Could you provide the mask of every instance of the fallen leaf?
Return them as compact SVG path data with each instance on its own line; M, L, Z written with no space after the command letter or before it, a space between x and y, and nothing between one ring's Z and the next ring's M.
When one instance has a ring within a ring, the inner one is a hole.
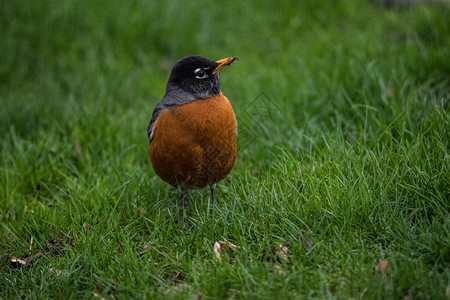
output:
M285 246L281 244L279 244L279 248L284 252L282 253L286 253L287 255L288 250L289 249Z
M35 239L31 236L30 244L29 253L27 257L21 259L16 257L12 257L10 261L11 263L11 267L15 268L19 268L25 266L30 266L32 260L36 261L42 257L44 253L50 252L49 253L55 256L62 254L66 245L74 246L74 238L66 234L60 230L56 230L54 225L51 225L50 227L54 235L54 239L48 240L48 244L44 249L39 251L34 255L32 255L32 246Z
M388 262L387 260L379 259L379 268L382 273L384 273L386 269Z
M215 255L218 260L221 260L221 256L220 252L223 252L226 244L224 241L219 241L214 243L214 251Z
M138 258L143 256L146 253L153 248L154 242L152 241L147 242L144 246L143 245L144 250L140 252L137 256Z
M289 264L291 263L288 257L289 254L291 254L290 250L286 246L282 244L277 244L279 245L274 246L269 250L266 249L262 251L262 252L259 256L261 261L271 261L279 263L285 262Z
M40 252L34 257L32 255L32 246L34 241L34 237L32 236L31 235L29 251L28 256L22 259L16 257L12 257L10 261L12 269L13 268L14 268L18 269L24 266L31 266L31 261L34 258L38 258L41 256Z
M290 262L287 255L289 251L287 247L281 244L279 244L279 250L275 253L281 258L288 263L290 263Z
M154 242L152 241L150 241L144 245L144 248L151 248L151 245L154 245Z
M221 255L220 253L225 251L225 247L228 245L230 247L235 250L240 249L242 248L228 241L226 238L222 237L223 241L219 241L214 243L214 251L215 255L218 260L221 260Z
M24 266L29 266L30 264L29 260L31 260L30 257L29 257L22 259L14 257L12 257L10 263L11 261L11 267L17 269L18 269Z
M228 241L226 238L222 237L225 242L231 247L235 249L240 249L240 247Z
M279 275L281 275L285 273L279 265L274 265L274 269L273 267L271 271L274 272L276 270Z

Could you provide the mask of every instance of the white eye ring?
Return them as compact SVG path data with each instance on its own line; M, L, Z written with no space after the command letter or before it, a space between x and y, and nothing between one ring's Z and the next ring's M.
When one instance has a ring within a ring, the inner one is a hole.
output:
M205 71L205 70L201 68L197 68L194 72L196 78L199 79L203 79L208 77L208 75Z

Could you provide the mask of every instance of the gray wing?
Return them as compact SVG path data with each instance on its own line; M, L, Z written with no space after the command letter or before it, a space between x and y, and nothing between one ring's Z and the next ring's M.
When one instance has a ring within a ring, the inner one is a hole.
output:
M147 130L147 135L150 143L152 142L154 130L155 125L158 117L163 110L167 108L171 109L175 105L180 105L188 103L197 99L192 93L186 92L179 88L174 86L168 86L165 94L161 102L157 104L153 112L151 120Z
M157 104L153 112L151 120L148 126L147 133L148 138L150 143L152 142L153 138L154 128L158 117L163 110L168 107L163 103L161 102Z

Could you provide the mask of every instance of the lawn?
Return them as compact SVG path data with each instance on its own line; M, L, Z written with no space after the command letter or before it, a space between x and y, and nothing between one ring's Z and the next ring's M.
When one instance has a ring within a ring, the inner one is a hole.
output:
M375 1L268 1L258 4L247 1L210 2L164 1L136 1L39 0L0 2L0 298L59 298L112 299L173 298L208 299L223 298L450 299L450 2L404 4L388 8ZM186 200L187 230L183 230L183 216L179 192L155 176L148 155L147 126L154 108L163 96L170 69L179 58L196 53L215 60L233 55L241 59L221 72L222 92L230 99L238 120L238 160L230 175L218 185L215 204L210 201L209 189L190 191Z

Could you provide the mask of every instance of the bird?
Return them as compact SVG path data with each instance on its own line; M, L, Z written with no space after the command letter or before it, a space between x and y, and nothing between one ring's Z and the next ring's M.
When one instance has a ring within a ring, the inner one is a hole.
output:
M233 63L238 57L228 57L215 61L199 55L190 55L182 58L172 67L163 98L154 108L150 122L147 129L147 135L150 143L149 152L151 163L156 174L164 181L178 188L181 193L181 201L183 209L183 224L186 229L184 218L186 190L193 189L201 189L209 185L211 193L211 200L214 204L216 184L229 174L235 163L237 156L237 123L234 111L230 102L223 94L220 87L220 69Z

